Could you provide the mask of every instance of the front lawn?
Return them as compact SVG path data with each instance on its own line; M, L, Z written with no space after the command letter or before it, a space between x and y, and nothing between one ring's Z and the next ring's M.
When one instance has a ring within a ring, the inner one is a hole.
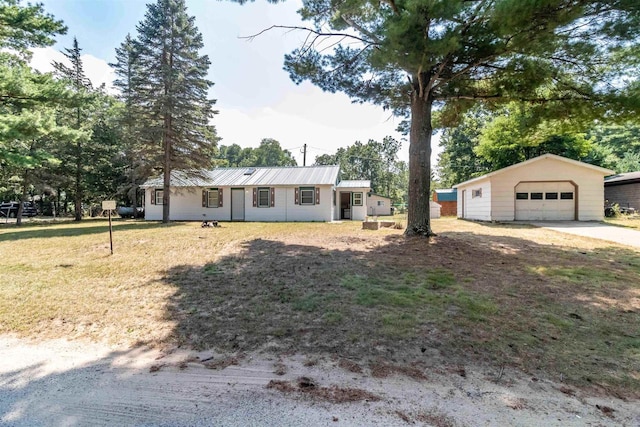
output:
M401 230L362 231L360 223L223 223L221 228L200 228L199 223L163 224L120 220L114 223L114 256L110 256L107 221L91 220L78 223L0 227L0 332L39 338L63 337L92 339L118 344L182 345L197 348L215 348L232 354L263 350L278 354L296 352L312 357L335 356L369 364L383 362L421 368L481 364L515 366L536 376L630 396L640 396L640 252L606 242L566 235L523 225L482 224L446 218L432 222L438 237L429 240L404 238Z

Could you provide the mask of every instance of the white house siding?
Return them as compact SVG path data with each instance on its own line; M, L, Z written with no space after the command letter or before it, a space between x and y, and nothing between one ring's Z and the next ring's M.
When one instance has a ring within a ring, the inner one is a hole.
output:
M386 197L381 196L374 194L366 195L365 194L367 206L367 214L371 216L386 215L391 215L391 199ZM384 204L380 206L378 202L382 202Z
M198 187L182 188L173 192L171 198L170 219L177 221L200 221L204 219L210 220L231 221L231 188L244 188L245 221L265 221L269 222L280 221L332 221L332 186L315 186L320 188L320 204L312 205L294 205L296 187L274 187L275 201L275 207L261 208L253 207L253 187L222 187L223 197L223 206L215 208L202 207L202 192L205 188ZM162 205L151 205L151 192L156 189L147 189L145 200L145 219L150 220L162 220Z
M340 219L340 201L341 193L362 193L362 206L354 206L352 203L354 198L351 198L351 204L350 208L351 212L351 220L358 220L362 221L366 219L367 211L367 193L371 188L363 188L337 187L336 190L336 204L333 208L333 214L335 219Z
M604 186L602 173L592 169L553 158L542 159L542 160L500 173L491 177L492 199L491 211L493 220L502 221L513 221L515 217L515 187L522 182L573 182L576 186L576 193L573 198L577 203L578 215L577 220L583 221L603 219Z
M489 179L477 181L464 186L457 187L457 202L458 218L486 221L490 221L492 213L491 210L492 183ZM481 196L473 197L473 190L481 190Z

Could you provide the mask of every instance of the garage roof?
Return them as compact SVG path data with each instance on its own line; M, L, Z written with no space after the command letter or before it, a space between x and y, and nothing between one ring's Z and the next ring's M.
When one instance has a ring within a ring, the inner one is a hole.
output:
M553 159L565 162L577 166L588 168L600 172L604 175L609 175L614 173L614 171L597 166L552 154L544 154L544 155L530 159L526 161L509 166L467 181L454 185L453 188L457 188L461 186L466 185L492 177L499 174L518 168L538 162L545 159Z

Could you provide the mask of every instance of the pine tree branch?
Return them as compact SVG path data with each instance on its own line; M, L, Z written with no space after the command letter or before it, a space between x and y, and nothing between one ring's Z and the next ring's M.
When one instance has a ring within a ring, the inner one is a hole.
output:
M350 34L344 33L324 32L316 30L311 28L298 26L292 26L272 25L271 27L264 29L257 33L249 36L238 37L241 39L245 39L251 41L257 37L265 33L274 29L282 29L294 31L296 30L303 31L317 35L319 37L328 37L337 36L346 38L350 38L361 42L368 45L378 45L381 43L379 42L369 40Z

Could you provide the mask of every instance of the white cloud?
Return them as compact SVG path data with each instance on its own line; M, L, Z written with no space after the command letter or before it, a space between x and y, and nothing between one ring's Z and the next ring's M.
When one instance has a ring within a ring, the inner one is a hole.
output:
M83 64L85 74L91 81L94 87L98 87L104 83L108 93L115 93L113 82L115 75L114 71L107 62L92 55L84 53L81 57ZM60 62L66 65L70 65L69 60L61 52L50 47L44 48L32 48L31 66L35 69L41 72L54 72L52 62Z

